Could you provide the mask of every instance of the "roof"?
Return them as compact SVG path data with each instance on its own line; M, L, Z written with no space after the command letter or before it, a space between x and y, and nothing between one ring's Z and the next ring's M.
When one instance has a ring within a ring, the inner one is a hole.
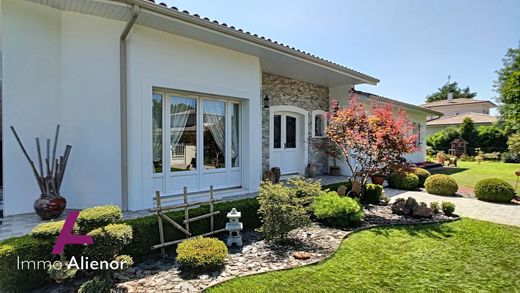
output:
M486 114L471 112L461 113L463 114L454 115L450 115L433 120L427 121L426 126L445 125L453 125L462 124L464 117L468 117L472 119L474 123L479 124L490 124L497 121L497 117Z
M181 11L175 7L169 7L163 3L157 3L152 0L115 0L111 1L99 0L85 0L81 1L63 0L30 0L30 1L49 6L66 11L71 11L123 21L129 21L131 14L131 6L136 5L140 7L140 13L136 24L186 37L251 55L259 57L263 71L326 86L336 86L350 84L360 84L365 83L375 85L380 81L376 78L360 72L274 40L248 32L227 24L191 13L185 10Z
M451 102L446 99L447 100L442 100L434 101L429 103L421 104L420 106L425 108L440 107L448 106L453 105L458 105L477 104L484 103L489 104L493 107L497 107L497 105L492 102L488 100L481 100L470 98L456 98L451 101Z
M444 114L443 113L433 110L425 108L415 105L403 102L397 100L382 96L366 92L355 90L353 90L353 93L363 95L370 99L376 100L377 101L395 104L412 110L425 113L436 116L441 116Z

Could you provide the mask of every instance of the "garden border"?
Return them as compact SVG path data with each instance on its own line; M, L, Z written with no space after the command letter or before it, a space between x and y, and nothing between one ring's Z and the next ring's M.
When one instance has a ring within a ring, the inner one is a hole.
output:
M341 240L341 242L337 249L332 253L324 258L300 265L289 267L260 272L253 272L238 276L234 276L227 279L222 280L210 285L202 290L204 293L207 290L222 284L233 280L237 278L246 277L255 275L259 275L273 272L289 270L302 267L314 265L324 262L328 260L335 255L342 243L349 238L352 234L375 228L399 227L417 225L443 224L458 221L463 218L458 215L455 217L450 219L440 220L434 220L429 222L409 223L398 223L375 225L371 226L361 227L355 228L348 232Z

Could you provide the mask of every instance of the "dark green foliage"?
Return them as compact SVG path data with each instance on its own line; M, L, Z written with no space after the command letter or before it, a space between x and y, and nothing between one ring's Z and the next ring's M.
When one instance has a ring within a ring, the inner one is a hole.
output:
M427 103L439 100L447 100L448 93L453 93L453 99L460 98L473 98L478 94L475 92L471 92L469 86L463 89L459 88L458 83L456 82L450 82L452 83L447 83L437 90L437 92L431 94L426 97L426 101Z
M430 202L430 208L432 208L434 213L437 213L435 214L439 213L439 209L440 207L438 202Z
M448 127L443 130L436 133L427 137L427 145L432 147L434 150L438 151L442 150L443 151L447 151L451 146L452 141L460 136L460 130L454 127Z
M507 182L501 179L495 178L489 178L481 180L477 183L474 190L476 197L480 200L492 202L505 203L509 203L513 199L515 195L515 191L513 187Z
M505 151L507 148L507 133L496 125L489 125L485 126L481 126L477 128L476 140L474 145L471 147L477 147L481 148L484 152L492 152L496 151L501 152Z
M321 182L310 179L305 179L298 177L288 180L288 185L294 192L296 196L301 199L303 206L307 206L311 204L317 196L319 196L322 190Z
M77 220L76 223L78 227L78 231L82 234L87 233L97 228L103 227L111 223L122 220L122 214L121 210L118 206L112 205L107 205L105 206L97 206L92 208L88 208L81 211Z
M477 135L477 131L475 127L474 123L472 119L466 116L463 120L462 124L460 126L460 137L463 139L467 142L469 146L474 146L476 141Z
M352 188L352 183L350 180L346 180L348 181L343 182L326 185L324 185L322 186L322 190L338 191L337 190L338 188L343 185L347 187L347 191L350 191Z
M432 147L434 151L442 151L447 152L451 147L451 142L455 139L461 136L468 142L468 149L467 147L468 154L473 155L477 153L474 149L479 148L485 152L501 152L507 149L507 133L496 125L480 126L474 131L475 127L470 125L473 123L467 123L459 128L449 127L427 137L427 145ZM461 128L465 129L465 134L462 133Z
M503 151L500 158L502 162L507 163L520 163L520 153L504 152Z
M419 184L419 177L416 175L412 173L398 171L400 172L393 172L388 178L388 182L389 186L393 188L409 190L416 190Z
M361 202L364 204L379 204L382 198L383 192L383 186L375 184L367 184L364 189L364 193L361 197Z
M441 204L442 209L443 213L447 216L452 216L455 210L455 204L451 202L444 202L444 200Z
M112 286L112 283L106 279L102 278L96 276L90 280L82 284L78 291L78 293L109 293Z
M508 139L507 143L509 151L514 154L518 156L520 156L520 130L519 132L511 135Z
M358 224L364 216L363 210L359 203L356 200L349 197L340 197L336 192L330 191L323 194L316 198L316 199L312 206L313 212L318 219L329 225L337 227L349 227Z
M427 178L424 185L428 193L446 196L453 195L457 192L458 188L458 184L454 179L447 175L443 174L436 174Z
M193 271L198 270L206 271L220 267L224 265L228 250L225 243L215 238L209 238L201 237L199 238L195 238L184 240L178 245L176 250L177 254L176 259L181 266L183 270L189 270Z
M114 257L118 255L121 250L124 246L129 244L132 239L132 227L127 224L109 224L107 226L95 229L88 233L94 240L94 244L86 247L85 251L85 255L92 259L101 260L106 260L111 261Z
M260 188L258 199L260 206L258 213L261 215L262 225L260 229L267 241L283 242L289 239L289 232L295 229L303 227L311 223L304 205L302 199L297 197L295 193L295 189L290 188L282 184L272 184L269 182L263 182Z
M511 132L516 132L520 131L520 45L516 48L509 48L503 60L503 67L496 72L498 76L494 85L496 91L499 95L497 100L501 103L499 109L502 118L505 122L506 128Z
M414 168L413 173L419 178L419 182L418 186L420 187L424 187L424 183L427 178L431 175L431 173L425 169L421 168Z

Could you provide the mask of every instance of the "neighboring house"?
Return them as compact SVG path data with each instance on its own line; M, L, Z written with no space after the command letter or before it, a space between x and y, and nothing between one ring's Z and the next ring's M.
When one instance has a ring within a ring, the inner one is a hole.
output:
M218 198L249 194L258 191L263 171L275 166L280 167L283 174L303 174L308 163L316 163L319 173L327 173L330 159L319 150L309 150L308 139L321 139L324 134L324 115L333 100L338 100L342 106L348 103L349 91L359 84L377 85L378 79L265 38L250 34L226 25L148 1L138 0L107 1L103 0L1 0L1 31L3 122L4 211L6 215L32 212L32 204L39 194L32 173L8 127L15 126L31 155L35 156L34 137L50 138L57 123L61 125L60 147L70 143L73 147L62 190L70 208L80 209L95 205L115 203L127 211L151 208L154 191L160 191L164 195L179 195L185 186L192 192L205 193L213 184ZM423 131L427 116L436 112L395 101L391 101L404 108ZM421 150L409 158L415 161L423 161L425 156L424 139L421 135Z
M420 105L421 107L437 111L443 113L443 117L430 116L428 117L427 128L427 135L431 135L448 127L454 126L459 127L465 117L471 118L476 126L489 125L496 121L496 117L490 115L490 109L494 108L497 106L492 101L464 98L458 98L454 99L449 97L445 100L436 101Z

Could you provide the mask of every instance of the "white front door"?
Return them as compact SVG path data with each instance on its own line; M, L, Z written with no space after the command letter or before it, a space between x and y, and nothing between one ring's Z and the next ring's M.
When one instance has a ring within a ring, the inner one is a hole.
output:
M302 147L300 139L300 115L286 112L278 112L274 114L273 121L273 148L271 154L271 167L279 167L282 174L294 174L299 172L299 168L302 163L301 153Z

